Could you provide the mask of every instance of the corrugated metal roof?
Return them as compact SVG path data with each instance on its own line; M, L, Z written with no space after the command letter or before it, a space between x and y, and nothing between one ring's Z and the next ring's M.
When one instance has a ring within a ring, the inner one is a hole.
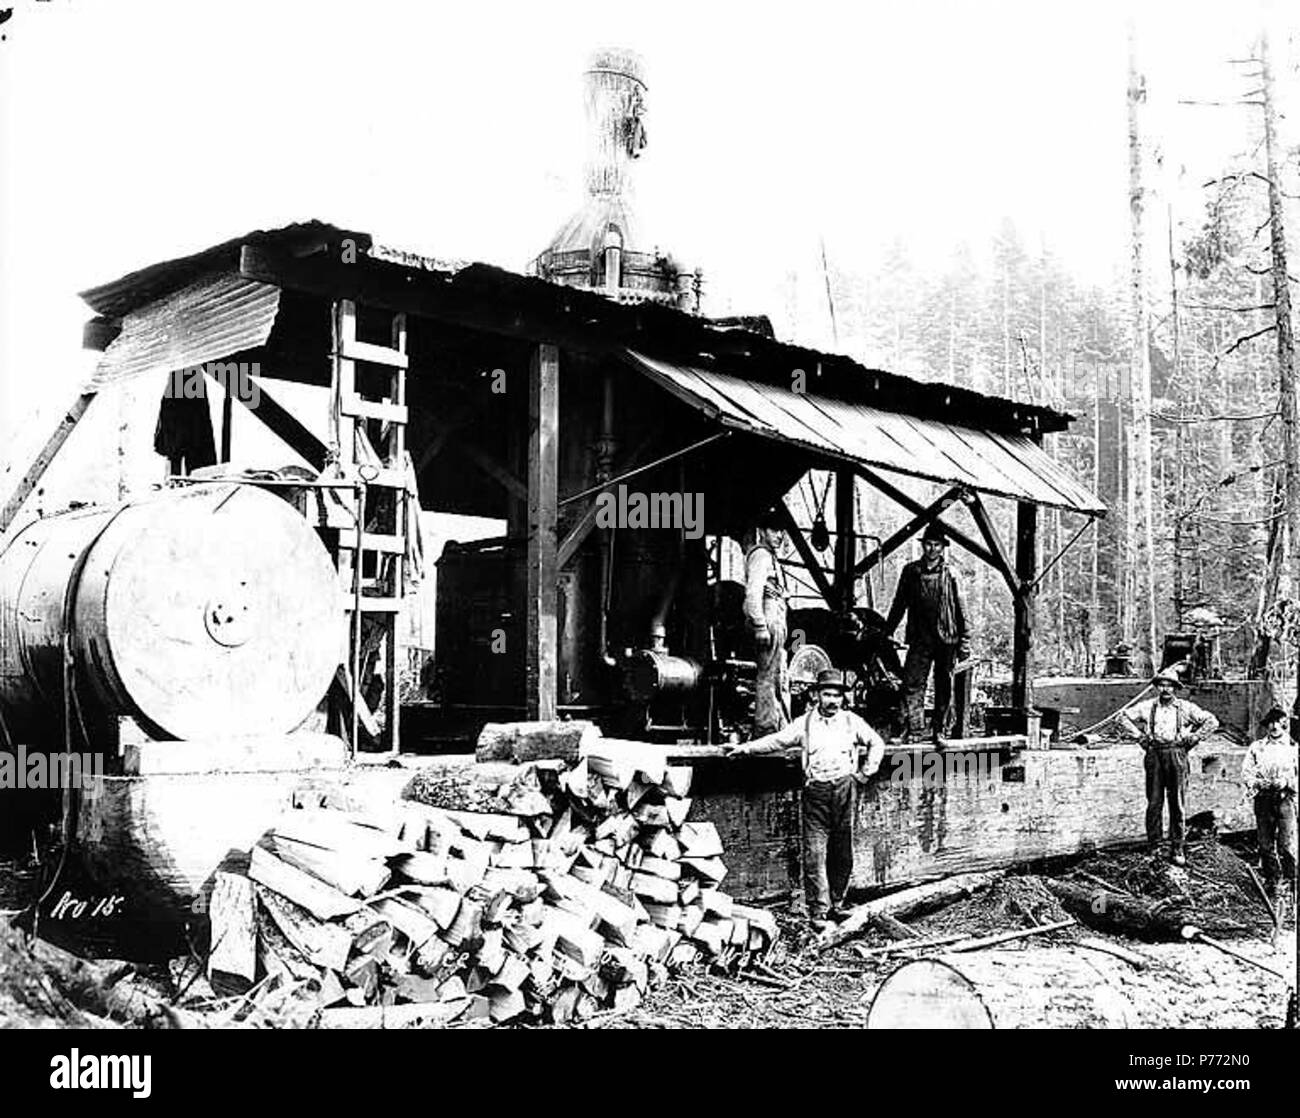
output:
M121 317L206 275L237 268L241 248L245 245L267 244L292 253L302 252L316 245L337 243L345 237L353 239L362 253L371 249L372 239L369 234L346 230L314 219L271 230L257 230L189 255L153 264L112 281L83 291L80 296L98 315Z
M824 353L733 327L724 329L676 308L646 301L624 306L602 294L510 272L491 265L450 262L376 245L369 234L312 220L272 230L256 231L194 254L147 267L82 293L82 298L100 315L118 319L206 276L239 272L243 247L263 248L273 259L298 263L336 286L337 297L359 297L368 290L376 292L377 307L395 292L415 302L437 303L441 299L480 300L485 307L505 307L537 317L536 340L557 341L556 330L600 347L634 345L694 361L694 354L710 354L754 380L795 368L816 369L820 383L840 397L856 397L859 390L876 405L946 421L951 414L993 430L1065 430L1073 417L1044 406L993 397L963 387L918 381L888 371L868 369L844 355ZM360 254L340 272L336 253L345 245ZM272 275L258 274L258 279L274 282Z
M1028 436L1003 434L879 409L867 405L746 380L721 372L674 365L628 350L632 363L665 389L731 428L806 447L832 457L940 482L959 483L982 492L1090 514L1105 514L1105 506Z
M269 336L279 307L280 288L231 275L222 275L197 281L124 317L120 334L103 353L91 381L96 389L155 371L172 371L227 357L246 349L263 345Z

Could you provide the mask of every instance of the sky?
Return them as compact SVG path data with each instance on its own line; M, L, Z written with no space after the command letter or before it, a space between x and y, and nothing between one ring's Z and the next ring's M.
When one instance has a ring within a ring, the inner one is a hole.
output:
M1047 244L1078 279L1099 283L1123 274L1128 248L1125 4L1024 2L788 3L443 3L219 0L20 0L0 42L0 454L67 405L95 361L79 347L87 310L75 293L139 267L258 229L313 217L371 232L381 242L444 258L475 259L522 270L580 201L584 126L580 76L591 50L613 45L635 49L646 62L649 145L638 167L638 211L657 246L704 270L709 313L775 313L785 304L791 276L804 288L820 282L820 244L836 269L870 271L890 241L903 241L921 270L940 267L960 240L983 245L1004 216L1014 219L1027 245ZM1288 8L1254 4L1146 3L1134 8L1151 98L1149 113L1170 195L1191 213L1199 186L1241 141L1245 109L1180 106L1178 100L1232 99L1250 86L1229 59L1243 57L1262 17L1274 21L1284 95L1297 84ZM784 329L806 343L829 346L829 325L814 312Z

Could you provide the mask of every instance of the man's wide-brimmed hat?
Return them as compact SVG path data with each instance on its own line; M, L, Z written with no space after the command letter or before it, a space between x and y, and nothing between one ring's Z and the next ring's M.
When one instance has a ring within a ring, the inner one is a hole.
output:
M842 693L846 690L844 675L841 671L833 669L825 669L818 673L815 686L817 690L830 689L835 689Z
M932 521L926 528L922 536L922 542L934 541L946 546L948 545L948 537L943 527L936 522Z
M1266 727L1276 721L1285 721L1289 717L1286 711L1282 707L1274 705L1268 712L1264 714L1260 722L1261 726Z
M1152 679L1152 684L1157 684L1161 682L1167 682L1172 683L1175 687L1180 688L1184 686L1182 681L1177 672L1171 668L1166 668L1155 675Z

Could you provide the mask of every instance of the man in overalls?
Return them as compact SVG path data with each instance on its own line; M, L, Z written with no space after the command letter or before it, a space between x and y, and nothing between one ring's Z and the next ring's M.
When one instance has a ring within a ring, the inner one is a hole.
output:
M1217 717L1187 700L1177 698L1174 691L1183 685L1176 672L1170 667L1157 674L1152 681L1158 690L1157 698L1120 712L1116 722L1122 730L1138 740L1145 754L1147 806L1145 821L1149 848L1154 853L1158 851L1162 839L1164 800L1168 799L1170 854L1174 865L1185 866L1185 824L1187 787L1190 770L1188 752L1200 741L1214 732L1220 726Z
M903 697L907 738L914 741L924 736L924 702L930 674L933 665L935 698L931 734L933 742L942 742L952 702L955 666L971 654L965 605L959 582L946 561L947 535L939 524L930 523L922 536L923 557L904 566L886 624L886 632L892 634L907 614L906 641L908 647L903 672Z
M780 729L789 721L790 699L786 652L787 630L787 592L785 575L779 560L779 551L785 536L770 513L760 523L746 552L744 613L748 630L755 643L757 666L755 708L752 736L756 737Z

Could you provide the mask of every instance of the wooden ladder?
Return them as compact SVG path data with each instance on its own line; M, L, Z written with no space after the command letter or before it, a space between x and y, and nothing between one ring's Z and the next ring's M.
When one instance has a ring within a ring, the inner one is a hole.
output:
M405 315L393 315L388 347L357 339L358 307L352 299L335 302L332 319L333 401L340 470L345 478L356 478L361 484L353 501L356 530L339 532L336 558L344 584L353 588L343 596L350 634L346 684L359 699L351 711L351 741L354 752L359 748L359 727L364 726L386 754L396 754L400 743L399 650L409 512L405 462L407 342ZM367 664L383 645L385 662L382 730L365 697L363 687L371 672Z

